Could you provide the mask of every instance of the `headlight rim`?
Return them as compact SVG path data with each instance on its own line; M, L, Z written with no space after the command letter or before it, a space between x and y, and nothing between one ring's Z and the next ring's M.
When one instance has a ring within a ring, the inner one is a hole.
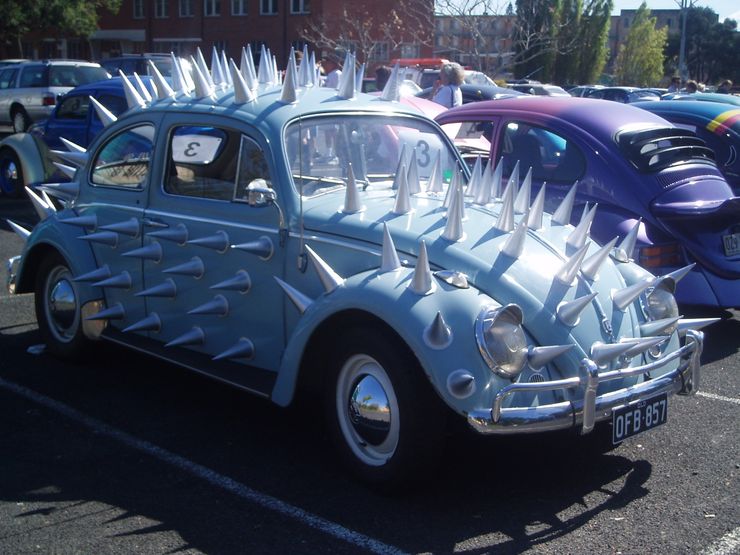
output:
M512 303L505 305L497 305L489 304L482 307L475 321L475 333L476 341L481 356L488 367L493 372L498 376L506 379L513 380L517 378L527 366L527 362L528 344L522 351L522 359L518 369L513 373L503 370L487 347L485 336L484 322L491 317L495 320L502 317L512 318L515 323L520 327L527 344L526 334L522 326L523 320L523 313L521 308L517 304Z

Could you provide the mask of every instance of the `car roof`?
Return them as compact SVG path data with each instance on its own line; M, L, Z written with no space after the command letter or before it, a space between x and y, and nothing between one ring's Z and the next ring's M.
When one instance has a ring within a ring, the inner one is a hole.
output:
M493 114L506 114L522 117L542 115L547 118L560 119L589 132L604 141L613 138L615 132L628 125L650 127L672 127L673 125L659 116L628 104L623 104L605 100L576 97L557 97L525 95L520 97L507 98L491 101L481 101L450 109L435 119L441 122L445 120L454 121L462 119L471 120ZM609 103L606 110L605 103Z
M71 66L78 66L101 67L99 63L82 60L66 59L46 59L44 60L26 61L16 65L22 67L26 67L36 65L45 65L52 66L50 65Z
M124 92L122 79L119 77L113 77L111 78L93 82L78 86L69 92L68 94L83 94L89 91L98 91L119 92L120 96L124 96ZM151 80L151 77L147 76L139 76L145 82Z
M633 103L634 106L648 110L653 113L664 115L668 120L672 116L681 115L698 122L702 125L717 120L716 124L733 129L736 133L740 133L740 110L736 105L711 102L675 100L665 100L660 102L643 102Z

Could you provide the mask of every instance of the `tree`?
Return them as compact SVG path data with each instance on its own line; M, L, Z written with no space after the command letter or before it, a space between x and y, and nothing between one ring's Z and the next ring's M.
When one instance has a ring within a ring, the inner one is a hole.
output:
M116 13L120 7L121 0L35 0L31 2L20 2L16 0L0 0L0 11L3 15L0 19L0 34L8 44L16 44L19 58L23 56L21 44L22 38L31 30L42 29L55 31L62 35L88 37L97 29L98 19L98 10L103 9Z
M644 1L637 11L629 32L624 43L620 46L616 61L616 79L619 84L647 87L659 84L663 75L664 50L666 45L667 28L655 29L656 19L649 16L650 12Z
M612 0L589 0L584 10L579 28L578 47L578 63L572 79L574 83L593 83L597 81L608 59L608 35L612 8L613 4Z
M551 71L554 64L554 55L566 45L559 44L557 39L561 5L560 0L517 0L517 27L515 35L515 47L516 57L515 76L522 78L532 77L545 81L551 80Z
M581 21L583 9L582 4L582 0L562 0L561 15L562 23L558 30L557 37L558 45L576 44L579 41L581 29ZM580 60L577 52L566 54L556 54L554 62L553 73L553 80L558 83L572 83ZM578 51L583 51L580 47Z

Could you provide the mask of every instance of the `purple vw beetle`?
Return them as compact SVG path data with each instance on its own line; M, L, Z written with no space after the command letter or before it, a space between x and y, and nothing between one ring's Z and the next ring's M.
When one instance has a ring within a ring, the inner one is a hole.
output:
M684 279L690 284L677 291L678 302L684 305L725 308L740 307L740 197L736 197L718 169L711 149L691 131L676 127L658 116L635 107L601 100L570 98L520 97L468 104L442 113L436 119L454 139L468 161L480 155L491 160L504 180L522 181L522 197L535 193L546 182L546 209L552 210L570 193L578 209L572 210L575 218L593 211L591 236L601 243L620 240L614 256L631 255L634 260L655 274L664 274L695 263Z

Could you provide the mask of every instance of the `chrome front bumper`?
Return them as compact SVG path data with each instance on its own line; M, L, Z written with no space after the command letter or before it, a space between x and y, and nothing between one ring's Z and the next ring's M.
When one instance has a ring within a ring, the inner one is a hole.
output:
M6 289L10 294L14 294L16 289L16 280L18 268L20 262L21 256L15 256L6 260Z
M631 404L661 393L687 395L693 394L698 390L700 378L700 359L703 347L703 333L695 330L687 330L685 345L660 360L645 365L599 373L597 365L590 359L584 357L579 367L579 376L567 379L536 383L515 383L501 389L496 396L491 409L473 411L468 414L468 423L479 432L489 434L513 434L541 432L579 427L582 434L591 433L596 422L609 419L615 407ZM584 393L581 398L552 404L528 407L502 407L506 398L516 392L564 391L576 388ZM632 386L596 396L598 385L602 382L642 375L661 367L675 359L679 359L679 367L664 375Z

